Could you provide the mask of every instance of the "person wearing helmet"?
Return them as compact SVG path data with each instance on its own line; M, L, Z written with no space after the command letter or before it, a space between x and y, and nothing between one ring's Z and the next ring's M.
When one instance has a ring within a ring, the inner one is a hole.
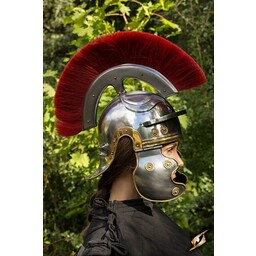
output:
M92 210L88 217L90 223L83 232L84 242L76 256L95 255L128 255L135 256L166 255L170 256L201 255L199 249L200 241L192 248L189 235L170 219L156 206L155 202L167 202L175 199L185 192L187 178L180 170L183 164L178 148L181 132L178 116L185 114L186 110L175 111L166 98L174 93L201 85L206 81L204 73L194 60L181 49L163 38L143 32L118 32L97 39L80 50L68 64L63 73L58 84L55 97L55 104L57 121L56 126L59 133L64 136L71 136L83 130L89 129L97 125L96 115L98 102L103 91L108 85L112 85L117 91L117 97L105 108L98 121L99 158L100 162L99 167L90 178L94 178L101 175L96 193L92 197L91 202ZM158 92L156 93L138 91L126 93L123 83L125 77L131 77L150 83ZM102 52L106 55L102 58Z

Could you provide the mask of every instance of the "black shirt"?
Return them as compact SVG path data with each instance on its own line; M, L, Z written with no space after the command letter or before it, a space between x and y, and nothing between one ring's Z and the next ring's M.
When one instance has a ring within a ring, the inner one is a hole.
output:
M121 201L107 202L100 198L95 198L93 205L92 220L90 225L83 245L76 256L95 255L112 255L117 256L121 255L134 256L202 256L201 252L197 249L190 251L188 250L192 247L191 240L187 233L165 215L156 205L151 202L141 199Z

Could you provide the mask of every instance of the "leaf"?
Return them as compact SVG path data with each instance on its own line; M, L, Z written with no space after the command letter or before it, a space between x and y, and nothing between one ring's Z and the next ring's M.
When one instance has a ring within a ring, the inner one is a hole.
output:
M164 0L160 0L160 4L161 4L163 10L165 11L169 11L170 9L171 8L176 5L175 4L175 3L171 1L171 2Z
M121 5L120 12L123 13L127 14L129 17L129 14L131 10L130 8L124 5Z
M161 20L163 24L168 26L176 30L178 31L176 32L181 32L181 28L179 27L180 26L164 18L161 18Z
M179 116L179 120L181 124L181 126L185 129L187 129L188 123L188 117L185 115L181 115Z
M64 17L63 20L63 24L66 25L71 24L73 21L72 16L66 16L68 17Z
M49 77L54 77L55 78L57 74L58 71L54 70L47 70L43 75L44 78Z
M54 88L50 85L46 83L44 83L43 86L43 92L44 92L50 97L54 97L55 93L55 92Z
M75 28L73 31L73 33L79 35L77 36L82 37L86 35L86 29L85 28L77 27L79 28Z
M105 6L110 6L108 5L112 4L116 2L112 0L105 0L104 3Z
M75 13L83 13L86 11L82 8L78 7L74 7L73 10Z
M91 27L89 27L85 29L85 32L87 36L91 38L93 35L93 28Z
M47 111L44 115L44 121L45 123L49 122L50 118L50 113L48 112Z
M185 174L189 174L192 175L193 174L192 171L191 172L188 168L184 167L183 166L183 171Z
M88 167L89 165L89 158L87 154L88 153L84 153L82 154L78 151L74 152L76 153L71 154L71 158L70 163L78 167Z

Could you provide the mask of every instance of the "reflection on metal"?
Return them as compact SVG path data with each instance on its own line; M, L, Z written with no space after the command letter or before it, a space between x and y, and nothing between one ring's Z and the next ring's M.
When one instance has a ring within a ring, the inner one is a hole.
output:
M191 251L199 247L205 243L206 243L205 233L209 230L206 230L204 231L192 239L191 242L193 246L189 251Z

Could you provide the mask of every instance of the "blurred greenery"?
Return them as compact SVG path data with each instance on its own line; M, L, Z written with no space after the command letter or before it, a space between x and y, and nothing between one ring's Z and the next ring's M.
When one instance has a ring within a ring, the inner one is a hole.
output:
M97 180L86 180L85 176L94 171L98 165L97 132L95 128L83 132L70 138L64 138L57 135L54 125L55 118L54 113L53 99L58 78L67 62L78 49L92 40L102 35L121 30L133 30L149 32L165 37L180 46L196 60L206 73L208 83L202 87L182 92L168 99L177 110L187 108L187 115L181 119L183 130L183 136L180 147L186 168L184 170L189 179L186 192L183 196L169 203L159 203L161 209L193 237L203 231L207 229L206 237L207 241L201 248L203 255L212 256L213 252L214 205L213 194L214 171L213 160L213 121L214 117L213 80L213 1L187 0L172 1L158 0L153 1L121 0L92 1L68 0L62 0L56 1L44 0L44 113L44 233L44 256L72 256L82 242L80 234L87 222L87 215L90 208L89 204L90 196L96 189ZM112 88L107 88L100 101L98 112L100 113L116 93ZM136 89L152 90L149 86L139 82L128 80L126 87L129 92Z

